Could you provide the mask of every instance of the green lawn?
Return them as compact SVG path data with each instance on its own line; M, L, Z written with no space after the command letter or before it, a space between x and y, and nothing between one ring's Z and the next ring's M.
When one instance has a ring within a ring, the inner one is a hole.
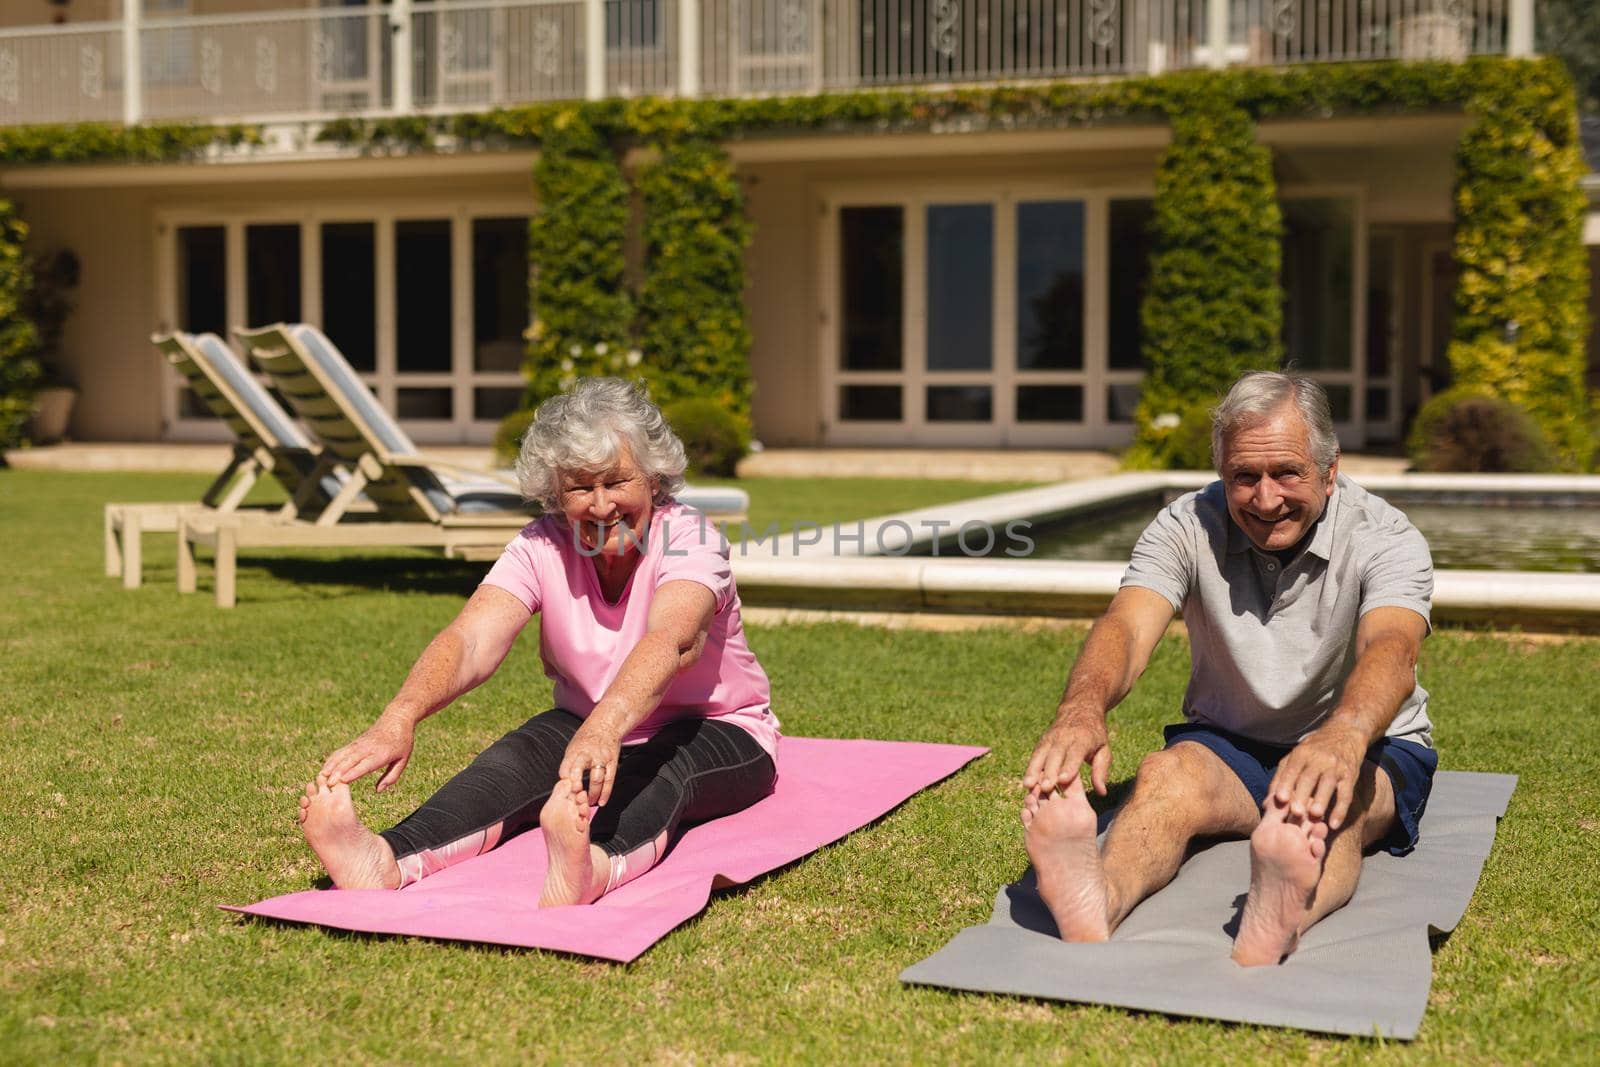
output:
M999 630L946 634L833 625L754 628L751 641L771 674L777 707L789 733L983 743L995 752L869 828L745 889L717 895L707 911L626 967L537 952L349 935L248 921L215 908L311 886L320 872L294 827L295 796L326 752L352 737L380 708L421 646L451 616L484 568L401 551L376 560L316 553L242 560L239 609L219 612L205 593L180 599L172 588L171 538L151 538L145 588L128 593L100 573L100 502L193 494L203 478L0 471L0 776L11 783L0 824L0 1064L69 1061L339 1061L874 1062L1582 1062L1599 1048L1600 793L1600 641L1546 643L1443 631L1428 641L1423 663L1446 767L1517 772L1523 777L1463 925L1437 949L1431 1005L1418 1042L1400 1045L899 986L896 973L988 914L995 888L1022 871L1016 780L1082 633ZM359 799L371 822L394 821L506 727L548 704L532 632L497 678L424 726L412 768L395 791ZM751 483L754 520L862 516L978 492L973 484ZM1177 706L1188 668L1185 648L1170 639L1114 723L1115 778L1128 776Z

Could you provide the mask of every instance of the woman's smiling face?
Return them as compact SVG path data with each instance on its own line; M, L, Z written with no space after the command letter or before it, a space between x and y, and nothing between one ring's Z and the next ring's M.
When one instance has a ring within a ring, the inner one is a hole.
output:
M1321 515L1334 488L1338 459L1324 476L1312 457L1309 429L1296 407L1289 403L1266 418L1235 430L1224 439L1224 454L1220 469L1224 482L1230 516L1256 547L1265 551L1282 551L1296 546Z
M643 546L653 510L654 484L639 469L627 444L621 443L615 463L603 470L562 472L560 497L563 513L574 529L584 550L591 555L622 556Z

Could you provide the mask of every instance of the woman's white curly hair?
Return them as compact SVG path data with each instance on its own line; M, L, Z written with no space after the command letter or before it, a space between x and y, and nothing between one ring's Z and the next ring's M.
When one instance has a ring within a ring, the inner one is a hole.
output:
M611 376L580 379L571 390L542 402L523 438L515 470L522 494L548 511L558 510L562 475L572 473L591 474L606 471L617 462L625 445L639 469L654 485L653 503L659 505L673 498L684 487L687 462L683 445L639 384Z

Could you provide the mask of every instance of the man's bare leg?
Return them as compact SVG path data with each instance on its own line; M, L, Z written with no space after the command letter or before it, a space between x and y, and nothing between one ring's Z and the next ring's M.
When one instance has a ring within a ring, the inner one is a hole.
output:
M1221 759L1201 744L1182 742L1145 757L1136 776L1133 794L1118 813L1101 851L1095 844L1095 816L1079 783L1051 799L1030 796L1024 808L1025 844L1037 874L1040 894L1052 913L1065 940L1104 941L1138 903L1169 882L1177 872L1192 838L1203 836L1247 836L1259 821L1259 811L1245 787Z
M300 801L298 817L303 833L337 888L344 889L396 889L400 883L400 871L392 850L384 838L364 827L355 812L349 786L343 783L330 787L321 775L308 785Z
M1235 961L1246 966L1277 964L1294 951L1301 935L1315 923L1349 901L1358 883L1363 852L1390 832L1396 816L1392 783L1369 761L1363 765L1347 821L1339 831L1330 834L1324 821L1295 817L1270 798L1262 821L1251 837L1252 878L1232 956Z
M1038 891L1053 916L1061 939L1072 942L1104 941L1109 935L1105 879L1096 834L1097 816L1088 801L1081 780L1075 777L1065 790L1049 794L1029 793L1022 812L1025 846L1036 873Z

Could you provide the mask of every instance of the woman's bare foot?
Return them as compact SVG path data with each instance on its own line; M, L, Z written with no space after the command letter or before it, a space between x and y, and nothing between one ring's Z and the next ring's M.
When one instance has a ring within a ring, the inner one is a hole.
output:
M1277 964L1294 951L1315 894L1327 849L1327 822L1292 816L1286 807L1270 797L1261 821L1250 837L1251 883L1231 956L1236 962L1245 966Z
M590 843L590 810L586 792L561 779L556 785L540 813L539 821L543 832L548 854L547 877L538 902L540 907L547 907L591 903L600 896L604 886L603 880L596 886L597 871L604 869L602 852Z
M1038 891L1056 921L1061 939L1073 942L1105 941L1109 935L1107 891L1096 836L1097 818L1088 801L1081 781L1075 778L1064 791L1053 794L1030 793L1021 815L1025 831L1025 847L1036 871Z
M400 885L400 872L391 848L385 840L365 827L355 812L349 786L343 783L330 787L320 774L316 781L308 784L300 802L299 819L303 833L337 888L344 889L394 889Z

